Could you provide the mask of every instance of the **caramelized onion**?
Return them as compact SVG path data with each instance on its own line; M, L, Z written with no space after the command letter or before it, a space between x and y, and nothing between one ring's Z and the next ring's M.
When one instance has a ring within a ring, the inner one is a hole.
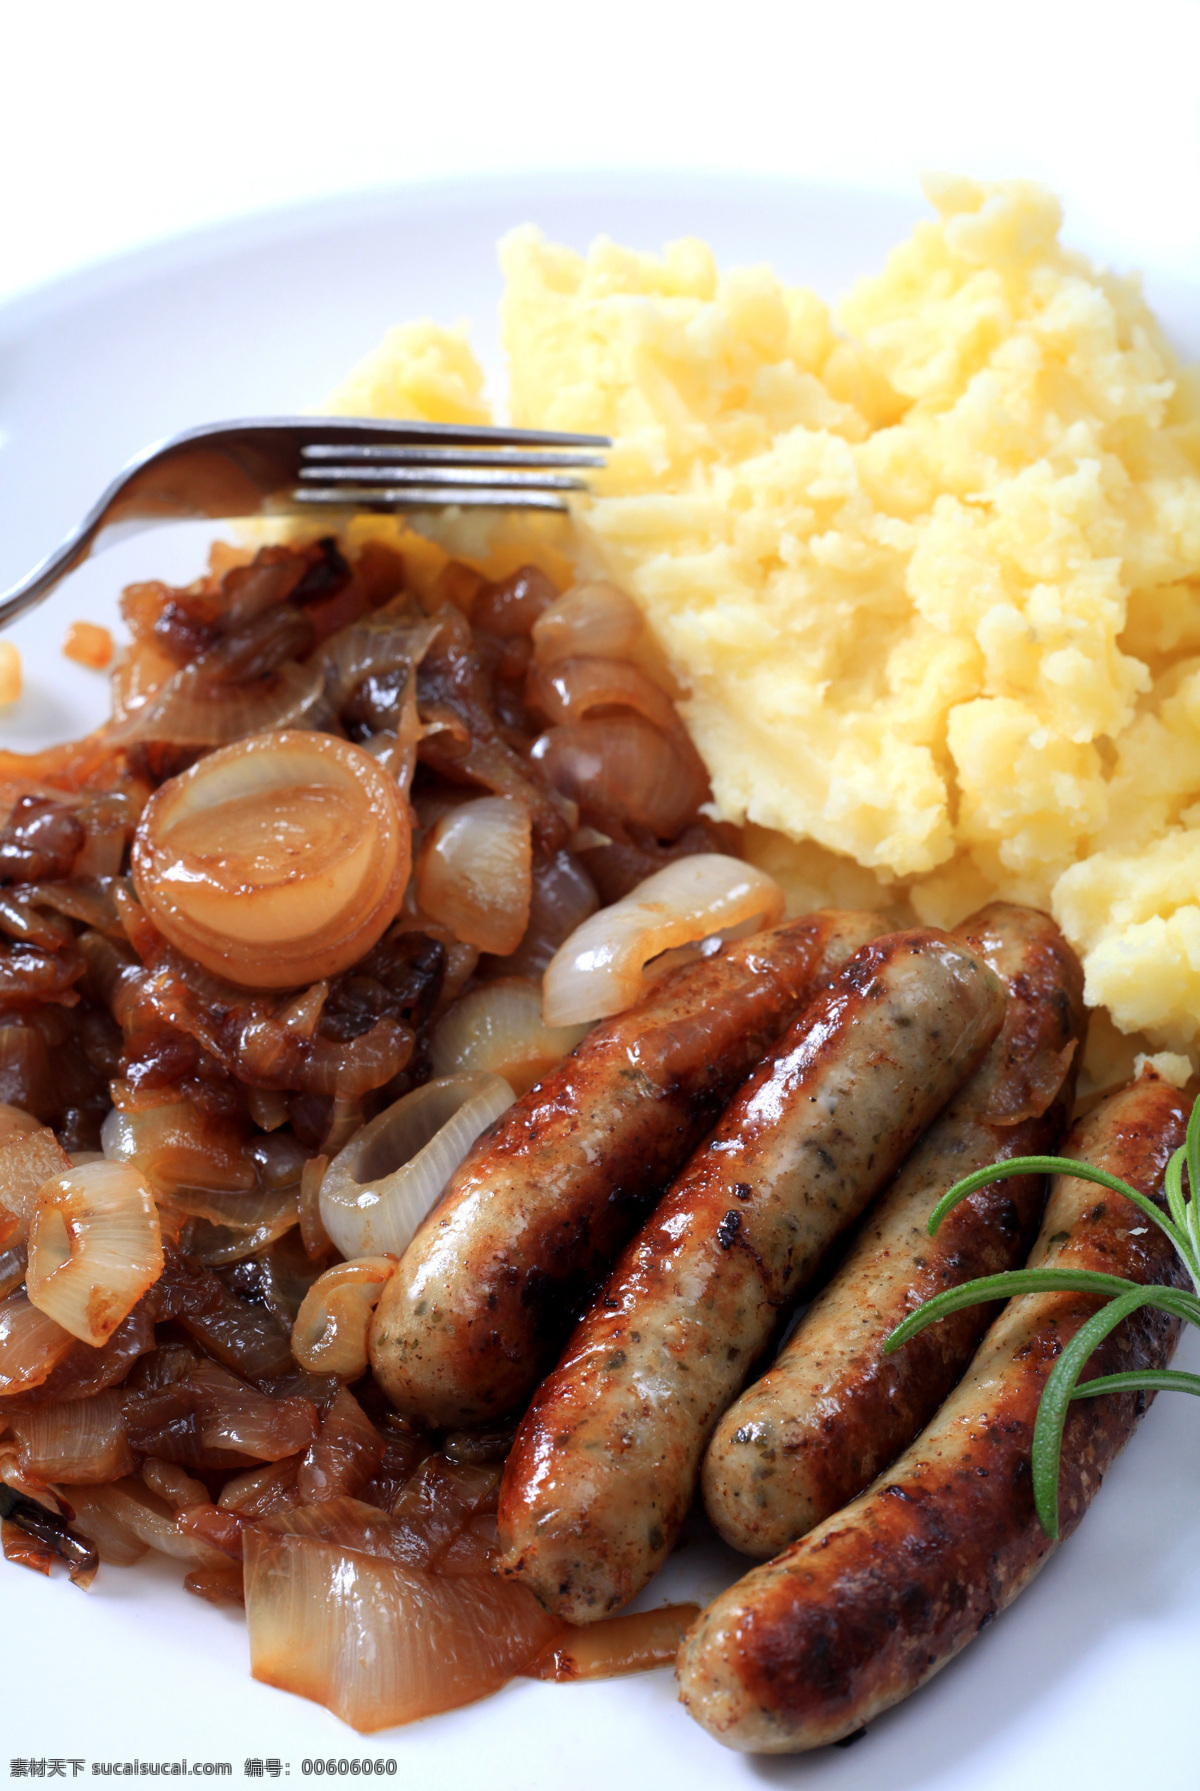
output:
M299 1213L299 1229L305 1250L314 1264L318 1264L333 1254L334 1248L321 1219L319 1201L320 1186L329 1162L329 1155L321 1154L308 1160L302 1172L300 1188Z
M71 1504L75 1514L73 1527L93 1545L101 1561L115 1565L130 1565L144 1558L149 1551L149 1546L117 1514L118 1499L113 1499L111 1485L72 1487Z
M310 1446L318 1431L317 1413L311 1401L301 1397L277 1398L259 1392L213 1362L201 1362L189 1373L188 1382L202 1394L200 1441L209 1448L235 1451L263 1461L276 1461L296 1454Z
M634 601L623 591L608 582L596 581L575 585L539 616L531 631L536 659L544 665L578 656L597 656L614 659L625 659L643 629L642 617Z
M114 1540L122 1531L149 1547L195 1566L217 1566L225 1560L222 1553L198 1537L186 1534L178 1528L172 1508L137 1478L129 1477L104 1486L88 1489L88 1496L80 1498L77 1507L77 1525L97 1546L98 1552L105 1558L99 1531L103 1526Z
M527 928L531 898L531 821L528 809L513 797L493 796L466 802L440 818L424 843L417 866L416 893L423 912L447 926L461 939L500 956L516 950Z
M101 1129L101 1146L108 1161L135 1165L158 1192L167 1193L182 1187L226 1193L249 1192L255 1185L255 1165L243 1148L241 1135L233 1125L201 1113L191 1101L172 1098L111 1109Z
M323 694L323 681L317 668L290 660L268 676L244 684L217 682L203 662L194 662L177 671L146 700L130 709L131 690L125 693L126 719L115 727L112 738L125 746L148 740L177 746L222 747L271 730L296 727L315 710Z
M527 679L525 700L551 723L560 725L583 721L593 710L619 708L634 710L667 736L683 730L672 701L634 666L613 659L576 657L554 662L550 667L533 666Z
M150 1290L100 1349L76 1340L43 1380L23 1395L26 1403L47 1404L86 1399L125 1380L133 1364L155 1349L154 1321L159 1291L158 1285Z
M395 915L409 874L410 828L393 782L368 752L327 734L286 732L264 735L212 753L159 789L144 811L133 848L134 885L149 916L173 944L211 971L238 984L264 988L298 987L345 970L375 944Z
M41 1127L35 1119L15 1108L5 1107L2 1111L4 1127L8 1134L0 1139L0 1242L7 1248L23 1242L27 1238L39 1191L50 1178L66 1173L71 1167L70 1159L49 1128ZM17 1113L22 1124L18 1126Z
M207 1488L177 1464L151 1457L142 1462L141 1473L145 1484L174 1510L179 1511L203 1502L207 1499Z
M674 1664L681 1639L700 1613L699 1605L687 1603L612 1617L584 1626L568 1625L529 1669L530 1676L561 1681L583 1678L607 1678Z
M121 1395L113 1389L84 1400L70 1401L13 1413L7 1422L18 1441L21 1470L34 1478L66 1484L95 1484L113 1480L133 1472L134 1460L125 1435Z
M349 1390L343 1386L322 1419L320 1431L301 1462L296 1481L296 1495L304 1505L312 1505L343 1497L355 1497L373 1477L384 1456L384 1440Z
M540 1080L549 1068L576 1047L588 1029L586 1025L552 1028L543 1021L541 987L535 981L513 977L500 979L478 986L459 997L438 1023L429 1046L434 1076L493 1073L502 1076L518 1097Z
M498 1527L495 1514L484 1513L472 1518L467 1526L449 1546L438 1561L437 1572L442 1575L465 1575L491 1572L494 1563L499 1554Z
M0 1148L14 1139L40 1130L40 1123L33 1115L18 1107L0 1101Z
M23 1245L13 1244L0 1250L0 1302L23 1285L26 1271L26 1252Z
M366 1372L368 1361L367 1338L371 1317L397 1260L394 1256L372 1256L333 1265L314 1282L301 1305L292 1334L292 1352L300 1366L313 1373L334 1375L352 1381Z
M541 1608L526 1587L487 1575L463 1577L435 1576L314 1539L250 1529L245 1536L246 1603L253 1677L322 1703L360 1732L369 1732L464 1704L493 1692L536 1657L562 1625Z
M631 824L649 829L657 838L670 839L679 833L708 795L707 780L695 750L682 733L666 734L637 714L551 727L535 744L531 755L552 787L608 827Z
M208 1271L194 1303L199 1309L184 1309L179 1322L211 1357L242 1376L257 1383L285 1373L294 1366L286 1329L271 1311L236 1298L215 1275Z
M252 1469L227 1481L219 1496L219 1508L230 1510L250 1518L258 1519L293 1502L299 1459L295 1456Z
M540 978L554 953L575 928L599 907L599 899L590 875L572 852L564 849L549 858L535 857L532 868L532 886L529 919L526 933L515 951L490 967L517 976Z
M69 1332L33 1305L23 1288L0 1302L0 1396L23 1393L42 1384L73 1347L75 1340Z
M757 920L763 926L773 925L783 913L784 897L774 880L746 862L719 854L699 854L678 860L639 884L627 897L591 917L564 943L546 971L543 998L544 1015L548 1026L577 1024L624 1011L641 997L646 985L644 966L659 954Z
M419 1567L435 1566L440 1570L444 1555L477 1515L496 1513L502 1469L496 1464L452 1463L442 1454L433 1454L420 1464L393 1508L392 1516L402 1535L400 1559Z
M97 1160L50 1180L40 1192L30 1229L27 1291L33 1304L84 1343L97 1348L105 1343L161 1273L164 1265L159 1218L153 1197L139 1174L130 1167Z
M119 726L144 710L157 694L175 675L178 669L175 661L151 639L135 640L118 656L111 673L111 686L113 721Z
M448 1555L481 1516L494 1519L501 1471L496 1467L455 1465L440 1455L428 1455L408 1480L389 1517L362 1499L339 1495L319 1503L279 1508L262 1519L262 1527L274 1533L317 1537L397 1564L441 1572Z
M250 1194L227 1196L177 1191L170 1204L171 1215L188 1214L192 1221L184 1241L188 1254L211 1267L240 1262L282 1238L299 1220L299 1187L277 1189L264 1189Z
M291 1504L277 1508L261 1518L259 1527L272 1534L314 1538L344 1547L366 1555L404 1565L425 1564L424 1557L418 1562L413 1559L408 1530L383 1511L353 1496L339 1495L313 1504Z
M330 1165L320 1188L320 1217L335 1246L348 1258L385 1254L402 1255L417 1229L480 1134L513 1102L513 1091L499 1076L485 1075L434 1079L403 1097L362 1128Z

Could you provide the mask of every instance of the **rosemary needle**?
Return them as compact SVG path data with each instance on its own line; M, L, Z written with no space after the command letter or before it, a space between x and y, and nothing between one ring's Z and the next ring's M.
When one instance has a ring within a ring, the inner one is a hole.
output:
M927 1300L890 1333L882 1348L889 1355L927 1326L960 1309L986 1301L1047 1292L1091 1293L1105 1302L1063 1349L1042 1390L1032 1443L1031 1460L1035 1507L1045 1535L1056 1540L1059 1530L1058 1487L1063 1429L1071 1399L1134 1391L1179 1391L1200 1395L1199 1375L1165 1369L1107 1375L1079 1384L1079 1378L1098 1345L1135 1310L1152 1307L1200 1328L1200 1099L1192 1107L1184 1144L1169 1158L1164 1185L1168 1214L1125 1181L1093 1166L1055 1155L1014 1158L979 1170L957 1182L935 1206L927 1226L932 1236L953 1207L977 1190L1007 1177L1032 1174L1064 1174L1095 1182L1126 1198L1165 1232L1187 1268L1195 1293L1093 1271L1046 1268L1015 1270L973 1280ZM1184 1194L1183 1173L1186 1167L1189 1193Z

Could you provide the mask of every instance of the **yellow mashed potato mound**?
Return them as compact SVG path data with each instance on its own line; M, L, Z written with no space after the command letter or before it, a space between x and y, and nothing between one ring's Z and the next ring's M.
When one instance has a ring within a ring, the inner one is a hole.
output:
M719 272L703 243L679 242L655 258L600 239L585 258L521 228L502 244L503 316L514 423L612 434L616 447L583 522L586 552L635 594L686 695L683 710L711 774L717 816L748 824L751 853L804 893L875 898L931 922L948 925L993 894L1050 907L1085 960L1088 1001L1108 1008L1117 1026L1176 1049L1200 1040L1200 381L1180 369L1134 284L1103 275L1059 245L1060 208L1035 185L940 179L927 188L937 212L837 309L760 267ZM462 335L418 326L422 386L481 403ZM414 393L397 343L356 376L354 408L397 415L392 392Z

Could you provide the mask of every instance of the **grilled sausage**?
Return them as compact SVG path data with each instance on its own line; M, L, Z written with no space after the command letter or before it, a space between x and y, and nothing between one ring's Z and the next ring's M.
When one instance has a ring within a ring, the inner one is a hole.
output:
M1038 1228L1046 1193L1043 1176L1015 1177L981 1190L953 1210L932 1240L926 1227L931 1210L953 1182L995 1161L1055 1151L1071 1111L1077 1054L1086 1029L1081 966L1049 916L1032 909L996 902L954 932L985 959L1009 989L1004 1025L981 1066L918 1144L878 1203L870 1207L842 1264L800 1322L771 1369L742 1395L718 1424L702 1465L701 1486L708 1514L726 1543L748 1554L768 1559L856 1496L914 1439L953 1388L999 1306L970 1307L919 1333L901 1353L885 1358L882 1343L909 1311L951 1285L1023 1265Z
M710 1733L730 1747L751 1752L797 1752L841 1739L905 1697L943 1667L1031 1581L1056 1546L1043 1533L1034 1510L1029 1454L1041 1388L1063 1347L1098 1307L1095 1296L1050 1293L1011 1300L990 1328L962 1382L914 1444L868 1491L771 1562L754 1569L707 1608L682 1642L676 1668L683 1704ZM1183 1270L1168 1238L1121 1196L1065 1175L1054 1184L1030 1265L1099 1270L1141 1282L1183 1285ZM1147 1195L1160 1198L1167 1159L1184 1138L1190 1101L1147 1070L1139 1081L1106 1100L1072 1130L1065 1152L1120 1176ZM1110 1464L1132 1433L1149 1395L1121 1394L1071 1402L1064 1435L1060 1479L1060 1534L1067 1536L1080 1521ZM1173 1355L1179 1325L1160 1312L1140 1310L1109 1336L1091 1358L1088 1375L1163 1368Z
M916 931L885 936L860 950L756 1070L619 1263L609 1286L578 1327L557 1370L542 1384L520 1429L502 1484L499 1524L503 1571L526 1582L545 1605L573 1622L594 1621L629 1601L662 1563L690 1505L704 1442L773 1332L778 1312L812 1273L824 1250L881 1186L931 1118L979 1062L1001 1025L1005 998L998 980L977 956L938 933Z
M399 1410L442 1427L477 1425L521 1407L553 1360L590 1292L745 1076L808 999L881 925L874 914L826 911L759 934L664 978L639 1005L593 1029L575 1051L504 1114L453 1177L442 1199L418 1232L380 1301L369 1337L374 1376Z

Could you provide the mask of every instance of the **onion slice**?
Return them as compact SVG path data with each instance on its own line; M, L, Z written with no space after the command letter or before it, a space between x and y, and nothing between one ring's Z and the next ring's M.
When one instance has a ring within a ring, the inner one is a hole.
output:
M334 1244L346 1258L391 1254L399 1257L479 1136L514 1100L513 1090L497 1075L438 1078L405 1095L359 1131L332 1162L322 1182L319 1199L320 1218Z
M511 796L490 796L464 803L440 817L425 843L417 866L416 891L422 911L451 929L458 938L501 957L517 950L529 922L532 888L531 818L528 808Z
M435 1076L492 1073L502 1076L519 1098L557 1062L575 1048L588 1030L586 1025L552 1028L543 1021L541 991L537 982L513 976L480 985L459 997L438 1023L431 1040L430 1055Z
M105 1157L113 1163L127 1163L138 1169L159 1194L170 1194L176 1187L227 1193L249 1192L255 1186L255 1168L235 1127L200 1113L192 1102L172 1097L146 1105L112 1108L101 1128L101 1146Z
M700 1607L693 1603L683 1603L635 1613L626 1613L584 1626L568 1625L528 1670L530 1677L559 1680L607 1678L674 1664L680 1641L700 1613Z
M171 943L210 971L239 985L260 988L297 988L342 972L374 945L395 916L408 878L411 830L393 781L370 754L350 742L317 732L285 731L259 736L209 754L186 772L164 783L146 806L135 840L132 862L136 891L150 918Z
M606 582L599 581L576 584L537 618L531 632L536 660L543 665L578 656L597 656L613 659L625 659L643 630L642 618L636 604L624 591Z
M310 1287L302 1303L292 1333L292 1352L301 1368L316 1374L332 1374L346 1380L356 1380L366 1371L368 1363L367 1338L372 1313L397 1263L394 1256L372 1256L338 1264L325 1271Z
M594 710L629 709L639 714L666 735L684 732L673 702L637 668L622 661L595 657L574 657L555 662L549 668L532 666L526 685L526 702L552 724L563 725L585 720Z
M253 1677L322 1703L360 1732L369 1732L464 1704L489 1694L536 1658L562 1625L542 1610L526 1587L487 1575L443 1577L407 1568L310 1537L278 1535L250 1527L244 1535L246 1603Z
M0 1302L0 1396L23 1393L42 1384L74 1346L75 1340L71 1334L31 1303L24 1289L19 1289Z
M163 1272L164 1263L159 1218L153 1197L136 1169L98 1159L51 1180L40 1191L30 1230L26 1288L32 1303L77 1339L99 1349Z
M19 1129L9 1115L20 1110L5 1108L3 1117L9 1135L0 1140L0 1240L5 1248L14 1247L26 1240L40 1190L51 1177L65 1173L71 1168L70 1159L49 1128L40 1126L31 1116L20 1115L29 1122L25 1129Z
M98 1393L92 1398L49 1404L12 1414L8 1424L18 1440L21 1471L33 1478L63 1484L93 1484L107 1482L133 1473L135 1463L125 1435L121 1393L116 1389Z
M564 943L546 969L543 988L543 1013L547 1026L557 1027L589 1022L623 1011L640 999L646 989L645 965L663 952L712 937L756 919L762 927L773 925L784 912L784 896L777 883L759 868L723 854L697 854L677 860L639 884L621 900L590 917Z
M300 726L316 708L323 692L323 681L317 668L288 660L274 673L244 685L216 683L209 668L199 660L181 668L138 704L130 688L124 693L125 717L113 730L112 738L123 746L146 740L181 746L219 747L268 730Z

